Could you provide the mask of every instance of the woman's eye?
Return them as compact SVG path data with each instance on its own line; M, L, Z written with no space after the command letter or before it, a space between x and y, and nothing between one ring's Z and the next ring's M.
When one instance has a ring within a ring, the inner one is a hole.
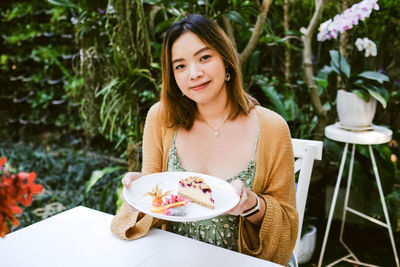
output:
M180 69L184 68L184 65L182 64L178 65L174 68L177 70L181 70Z
M206 60L212 56L209 55L205 55L201 57L200 60L201 61L202 61Z

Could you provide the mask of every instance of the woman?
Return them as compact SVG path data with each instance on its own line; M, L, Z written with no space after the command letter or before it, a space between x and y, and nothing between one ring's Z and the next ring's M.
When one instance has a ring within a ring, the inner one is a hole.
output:
M293 155L289 130L285 121L277 114L258 105L257 101L244 92L242 85L242 80L237 55L229 39L216 23L202 15L192 15L172 25L163 42L162 59L162 86L161 101L153 106L148 113L143 136L143 161L141 173L127 173L121 182L128 188L132 180L146 174L167 171L189 171L203 173L221 178L232 184L241 198L239 203L225 215L193 223L169 223L168 230L223 247L282 264L287 264L296 241L298 224L297 213L295 207L295 188L294 184ZM158 226L164 222L138 212L125 203L114 218L111 227L112 232L123 239L135 239L145 235L151 226Z

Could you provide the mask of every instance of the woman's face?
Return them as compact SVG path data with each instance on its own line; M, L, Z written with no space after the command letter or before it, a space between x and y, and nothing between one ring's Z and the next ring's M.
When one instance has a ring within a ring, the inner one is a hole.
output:
M227 94L225 80L225 67L224 62L220 54L211 47L206 44L196 35L190 31L183 34L173 43L171 51L172 65L174 76L178 86L184 95L197 103L197 105L205 105L217 101L223 101L225 105Z

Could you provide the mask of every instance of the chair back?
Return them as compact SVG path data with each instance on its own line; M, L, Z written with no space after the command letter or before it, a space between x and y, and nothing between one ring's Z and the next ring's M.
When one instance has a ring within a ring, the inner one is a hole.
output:
M298 258L298 254L300 250L300 244L301 232L307 198L310 181L314 162L314 160L322 160L323 141L317 141L301 139L292 139L293 150L295 159L295 173L298 173L298 177L296 191L296 208L298 212L299 224L299 228L298 235L294 252L295 257Z

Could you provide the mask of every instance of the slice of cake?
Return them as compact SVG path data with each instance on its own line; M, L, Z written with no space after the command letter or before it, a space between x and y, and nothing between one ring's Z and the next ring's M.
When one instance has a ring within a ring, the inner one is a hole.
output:
M182 197L189 198L193 202L211 209L215 208L214 207L214 201L212 197L212 191L208 185L204 181L201 177L194 177L190 176L179 181L178 192Z

